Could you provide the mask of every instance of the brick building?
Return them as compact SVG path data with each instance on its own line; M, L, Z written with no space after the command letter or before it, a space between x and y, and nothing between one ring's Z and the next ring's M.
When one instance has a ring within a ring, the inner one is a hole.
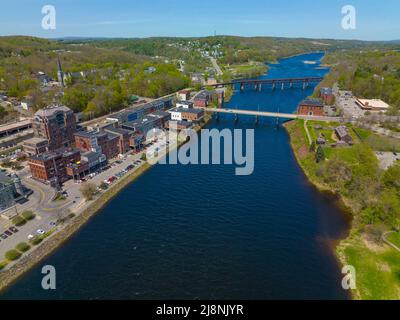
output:
M39 154L44 153L48 150L48 140L41 138L34 137L23 142L23 149L25 153L26 153L30 156Z
M76 148L83 152L89 152L87 151L97 152L105 155L108 160L117 157L120 151L119 136L117 135L105 132L101 132L91 131L93 132L82 131L74 134Z
M42 182L46 183L50 183L55 186L60 185L64 182L70 179L67 173L67 167L71 164L76 164L80 162L81 158L79 150L68 148L63 148L53 152L48 152L38 155L34 155L28 160L28 164L30 168L33 178Z
M32 127L34 131L35 137L39 137L48 140L48 148L52 151L64 147L69 147L73 139L73 135L76 131L76 120L73 111L64 106L51 106L37 111L32 122Z
M318 99L305 99L299 104L297 113L300 115L315 116L323 116L325 115L324 110L324 106L322 102Z
M180 121L184 120L192 122L196 122L201 120L204 116L205 113L203 109L197 108L176 108L169 111L171 114L171 119L176 121Z
M334 103L335 99L333 92L334 91L330 88L324 87L320 89L320 97L324 103L328 105L332 105Z

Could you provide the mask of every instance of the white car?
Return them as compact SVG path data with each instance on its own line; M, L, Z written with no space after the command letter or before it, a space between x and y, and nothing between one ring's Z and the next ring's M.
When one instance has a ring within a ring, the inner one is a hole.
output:
M40 229L39 229L36 231L39 235L43 235L45 233L44 230Z
M28 235L28 240L30 240L34 238L35 237L31 234Z

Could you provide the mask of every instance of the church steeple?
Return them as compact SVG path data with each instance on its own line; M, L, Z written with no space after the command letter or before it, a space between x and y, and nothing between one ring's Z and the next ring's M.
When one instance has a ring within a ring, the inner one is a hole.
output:
M58 80L61 84L63 88L65 86L64 83L64 75L61 64L59 56L57 57L58 67Z

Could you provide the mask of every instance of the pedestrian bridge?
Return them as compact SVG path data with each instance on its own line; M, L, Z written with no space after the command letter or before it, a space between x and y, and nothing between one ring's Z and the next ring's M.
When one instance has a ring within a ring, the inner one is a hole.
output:
M241 115L246 115L260 117L265 117L280 118L289 120L300 119L313 121L332 122L340 122L344 119L340 117L323 117L319 116L303 115L275 112L258 111L238 109L233 109L211 108L205 108L205 111L213 113L219 113L232 114L236 116Z

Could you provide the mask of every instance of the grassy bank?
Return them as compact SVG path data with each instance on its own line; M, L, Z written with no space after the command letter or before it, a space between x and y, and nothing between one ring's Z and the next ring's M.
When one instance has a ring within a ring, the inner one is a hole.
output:
M383 242L382 237L383 233L398 224L399 208L399 182L397 166L387 172L383 172L379 169L373 148L367 143L361 143L355 139L356 144L352 147L340 148L324 147L322 161L316 162L316 153L313 147L309 145L304 121L297 120L286 124L285 126L290 136L293 151L300 166L308 178L319 190L331 192L338 195L343 205L347 207L352 214L353 219L349 236L340 242L336 249L336 253L342 265L351 265L355 267L357 275L357 289L352 292L353 299L400 299L400 253ZM314 141L317 135L313 132L315 123L308 123L307 126ZM321 128L320 132L327 134L327 128ZM335 124L324 124L323 127L333 126ZM365 137L369 136L368 132L362 132ZM397 233L390 237L396 239ZM327 141L332 138L329 134Z

